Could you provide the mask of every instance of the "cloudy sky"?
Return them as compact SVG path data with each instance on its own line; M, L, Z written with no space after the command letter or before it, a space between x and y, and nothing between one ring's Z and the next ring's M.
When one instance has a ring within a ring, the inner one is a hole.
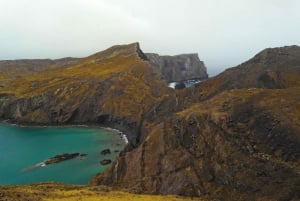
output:
M130 43L139 41L143 52L154 52L166 55L171 55L183 53L198 53L201 60L203 60L208 68L209 75L213 75L228 67L235 66L253 56L264 48L288 45L300 45L300 0L295 0L0 0L0 59L43 58L59 58L68 56L83 57L107 48L113 45Z

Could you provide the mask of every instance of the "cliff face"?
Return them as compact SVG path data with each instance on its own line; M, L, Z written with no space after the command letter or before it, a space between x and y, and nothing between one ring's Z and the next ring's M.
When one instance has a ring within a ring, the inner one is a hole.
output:
M296 53L300 48L296 47L287 47L279 50L290 56L278 59L278 49L269 49L269 54L273 55L257 65L252 59L238 67L234 68L196 86L177 93L177 106L172 105L168 106L176 111L165 116L150 129L146 138L139 147L121 157L103 174L97 175L90 184L102 184L125 187L138 192L179 194L193 196L208 197L212 199L235 200L291 200L299 197L300 179L299 171L300 157L300 118L300 97L299 90L300 54ZM283 76L278 79L270 79L272 83L285 83L270 86L270 81L262 82L260 78L265 72L275 72ZM246 80L239 75L248 73L250 77ZM280 61L269 64L269 59ZM255 58L263 56L259 53Z
M164 78L167 82L173 82L186 80L193 79L207 79L208 77L204 63L199 58L197 54L185 54L174 56L161 56L157 54L149 53L145 54L149 60L150 63L158 68L161 72Z
M104 51L79 60L75 64L67 65L62 68L47 68L38 72L24 75L21 79L13 79L5 73L0 74L3 77L0 89L0 118L6 120L19 123L40 124L65 124L88 123L97 124L115 127L127 132L130 141L134 146L142 139L145 134L140 126L144 123L144 116L155 109L157 115L159 112L154 108L161 107L164 103L165 99L172 95L172 90L167 88L164 83L160 78L161 76L158 70L151 66L144 60L145 58L137 43L127 45L112 47Z
M0 119L22 123L48 124L89 123L111 126L125 131L131 144L105 172L94 177L91 181L91 185L107 185L118 188L126 188L134 192L169 194L177 194L223 200L295 200L300 197L300 134L300 48L296 46L265 50L240 66L230 69L219 75L190 88L179 91L175 91L166 87L157 68L150 65L137 43L123 46L115 46L104 51L82 59L74 64L59 68L52 68L24 76L20 79L3 79L0 88ZM0 73L3 78L7 74Z

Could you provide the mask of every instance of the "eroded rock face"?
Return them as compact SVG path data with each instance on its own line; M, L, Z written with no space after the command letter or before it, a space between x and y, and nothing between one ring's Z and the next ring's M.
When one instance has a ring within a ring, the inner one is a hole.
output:
M145 117L151 115L153 120L163 111L164 102L176 94L166 86L158 70L147 62L143 52L140 50L138 42L133 44L114 46L106 50L82 59L73 64L60 68L47 69L38 73L25 75L23 79L3 79L3 87L0 88L0 119L7 120L17 123L38 124L78 124L85 123L98 124L117 128L126 132L131 146L135 146L142 141L146 134L142 128L142 124L146 123ZM0 76L11 78L0 72Z
M199 59L198 54L185 54L173 56L161 56L157 54L151 53L146 53L147 58L148 58L150 63L158 68L161 72L164 78L167 82L176 82L185 80L196 79L206 79L209 77L208 76L204 62Z
M102 184L125 187L135 192L141 192L165 194L179 194L189 196L207 196L214 199L235 200L259 200L263 198L267 200L291 200L298 197L299 184L300 144L299 137L300 125L296 126L298 119L288 123L289 114L280 109L270 112L273 106L268 106L266 101L269 97L275 102L279 101L275 97L281 94L265 93L263 97L258 95L263 91L250 91L243 95L243 99L239 99L243 91L237 91L218 96L204 103L199 103L174 115L153 127L146 140L137 148L126 154L117 160L112 167L103 174L97 176L92 180L92 184ZM290 107L295 108L297 104L293 99L300 100L300 96L294 90L288 98ZM300 115L299 107L293 114ZM293 129L287 125L294 125Z
M268 83L257 85L259 76L255 75L247 64L245 68L239 66L231 75L235 78L231 81L226 72L217 77L202 83L193 88L177 92L177 107L169 105L174 110L154 124L149 131L147 136L140 146L122 156L103 174L97 175L90 183L94 185L104 184L119 187L127 188L135 192L170 194L180 194L190 196L208 197L212 199L229 200L293 200L299 197L300 180L299 169L300 159L299 155L300 151L300 118L300 93L300 85L296 78L300 73L300 53L297 57L293 48L293 54L286 50L281 50L293 55L284 60L280 60L282 64L286 64L281 72L278 64L260 69L260 66L251 65L255 72L272 71L276 69L279 74L284 73L285 83L285 88L278 85L270 90ZM251 74L248 80L240 76L242 85L227 85L231 83L238 83L239 75L247 72L249 69Z

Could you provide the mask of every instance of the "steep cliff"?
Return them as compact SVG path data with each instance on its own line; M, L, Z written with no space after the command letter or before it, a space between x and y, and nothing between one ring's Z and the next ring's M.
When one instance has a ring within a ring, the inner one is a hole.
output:
M178 194L224 200L291 200L299 198L300 182L300 156L300 118L300 82L299 84L300 58L299 47L287 47L278 49L286 54L290 55L283 58L277 58L278 48L267 50L272 56L261 64L256 65L252 59L238 67L225 72L218 76L189 89L177 92L177 107L169 105L169 108L175 107L176 112L166 115L163 119L152 126L146 138L139 147L121 157L103 174L97 175L90 184L103 184L126 188L136 192L142 192L168 194ZM274 72L283 75L280 79L270 81L280 83L284 80L285 85L270 85L269 81L261 83L260 77L266 72ZM269 59L279 61L265 66ZM249 77L239 76L248 73ZM261 57L263 55L259 54L253 58Z
M164 78L167 82L174 82L193 79L207 79L208 77L204 63L199 59L198 54L185 54L174 56L161 56L157 54L151 53L146 53L147 58L148 58L150 63L158 68L161 72Z
M144 123L144 117L154 109L158 115L159 111L155 108L162 106L167 98L173 94L172 90L167 88L162 80L159 71L144 60L145 58L137 43L127 45L112 47L102 52L97 53L86 58L81 59L74 64L67 65L62 68L47 68L38 72L24 75L21 79L2 79L2 87L0 87L0 118L4 120L8 120L12 122L35 124L67 124L88 123L97 124L115 127L127 132L130 141L134 146L142 139L145 134L141 128ZM12 78L6 74L1 74L6 78Z

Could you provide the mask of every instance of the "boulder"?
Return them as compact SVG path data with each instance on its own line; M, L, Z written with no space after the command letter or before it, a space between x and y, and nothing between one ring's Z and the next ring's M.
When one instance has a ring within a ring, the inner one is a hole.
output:
M99 162L101 163L99 164L103 165L107 165L111 163L112 161L109 159L105 159Z
M111 154L111 153L110 149L105 149L101 151L101 155L104 155Z
M182 89L186 88L186 87L184 83L185 82L178 82L180 83L176 83L174 88L177 89Z

